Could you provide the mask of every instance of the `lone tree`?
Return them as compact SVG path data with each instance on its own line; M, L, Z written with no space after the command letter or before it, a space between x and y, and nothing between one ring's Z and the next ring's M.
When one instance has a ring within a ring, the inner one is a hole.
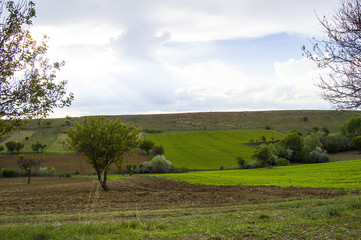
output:
M96 171L100 185L106 191L110 190L107 186L107 175L110 169L111 164L122 161L124 155L133 149L138 147L139 141L138 137L140 130L132 126L126 125L117 120L114 121L110 120L106 120L102 117L87 117L82 121L82 125L76 122L74 128L69 129L67 133L68 136L65 142L65 145L83 154L87 157L88 161Z
M6 142L5 145L8 151L12 152L13 154L14 152L15 151L17 147L17 143L14 141L8 141L10 142Z
M30 184L31 173L33 168L38 167L40 164L41 159L33 156L26 156L23 154L22 154L18 156L18 160L17 163L20 169L22 169L26 171L28 178L28 182L26 183Z
M49 63L49 59L45 55L48 49L46 35L39 43L33 39L28 30L32 23L32 19L36 17L35 4L30 0L20 0L17 4L12 0L0 1L0 136L7 132L17 128L24 124L24 119L28 119L36 117L45 117L51 112L53 108L60 107L70 106L73 99L73 94L66 95L66 87L67 81L62 81L58 83L54 82L57 72L64 64L64 62Z
M340 0L340 5L331 18L324 17L319 20L328 38L321 40L312 40L313 47L312 51L307 50L303 45L303 49L307 57L314 61L320 69L328 69L330 74L320 75L320 82L316 85L322 90L322 97L329 102L335 107L341 109L358 109L361 105L361 18L361 0Z

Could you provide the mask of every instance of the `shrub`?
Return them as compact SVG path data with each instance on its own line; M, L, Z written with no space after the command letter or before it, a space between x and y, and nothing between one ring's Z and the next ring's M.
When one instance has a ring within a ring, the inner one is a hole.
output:
M357 148L360 154L361 152L361 136L357 136L353 138L352 138L351 142L352 146L356 148L356 150Z
M16 150L17 144L15 141L8 141L10 142L6 142L5 145L8 151L12 152L13 154L15 150Z
M351 146L349 139L345 136L341 134L338 133L334 134L330 134L324 137L324 144L322 148L328 152L329 153L335 153L343 151L347 151L350 150Z
M289 165L289 160L288 160L284 158L278 158L275 162L275 164L281 166L285 166Z
M57 172L55 168L53 167L52 167L49 173L50 176L57 176Z
M0 152L4 150L4 146L2 145L0 145Z
M164 153L165 152L163 147L161 146L154 146L152 151L153 155L163 155Z
M48 170L48 168L46 167L40 167L38 171L39 176L43 176L41 177L48 176L49 175Z
M12 177L16 177L17 174L14 169L10 168L8 169L2 169L1 173L2 177L7 178Z
M262 167L262 166L259 161L255 160L251 162L247 164L246 164L245 168L250 169L254 168L258 168Z
M171 162L167 160L164 156L158 155L157 155L149 162L144 162L142 167L140 170L140 172L145 173L168 173L172 171L173 171L174 167Z
M246 161L243 157L239 156L241 157L236 157L237 163L239 167L240 168L244 168L245 167L247 162Z
M329 162L329 158L326 151L318 147L316 149L311 152L307 158L306 158L308 163L320 163Z
M270 164L269 163L271 160L273 156L273 154L271 150L266 146L255 151L254 155L251 157L257 160L260 164L261 166L265 166Z
M126 167L129 173L134 173L136 169L137 166L132 164L127 164Z
M224 167L222 163L219 168L219 170L224 170Z
M155 143L153 141L145 139L145 140L142 141L139 148L144 151L145 151L147 155L149 154L150 150L154 147Z

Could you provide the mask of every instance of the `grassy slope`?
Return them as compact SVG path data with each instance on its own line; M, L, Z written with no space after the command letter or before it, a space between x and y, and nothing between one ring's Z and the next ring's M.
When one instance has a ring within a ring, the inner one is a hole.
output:
M161 176L169 177L174 179L198 184L215 185L236 185L240 184L249 185L268 185L287 186L310 187L320 187L350 189L361 189L361 160L351 160L353 161L334 162L318 164L298 165L294 166L278 167L270 169L266 168L257 169L241 170L217 171L199 172L195 172L180 174L165 174Z
M252 139L258 139L262 136L264 136L268 139L280 139L283 135L275 131L259 130L235 130L233 131L209 131L179 132L148 134L146 135L147 139L152 140L158 144L162 145L166 151L166 157L177 167L185 167L191 169L218 169L221 164L226 168L230 168L236 164L235 157L240 156L250 160L255 149L242 145Z

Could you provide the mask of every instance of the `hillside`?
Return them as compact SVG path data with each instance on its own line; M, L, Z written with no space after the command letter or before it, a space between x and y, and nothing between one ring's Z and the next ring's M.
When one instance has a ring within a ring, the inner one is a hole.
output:
M356 116L361 116L361 112L353 111L318 110L286 110L282 111L226 112L211 112L189 113L165 114L133 115L106 116L106 118L113 119L119 118L123 122L128 123L146 130L160 130L164 132L196 130L237 130L260 129L265 129L267 126L272 129L282 133L286 133L292 130L297 130L306 133L315 126L322 127L326 127L332 132L337 132L341 124L349 118ZM48 119L44 121L52 121L51 128L56 127L62 133L68 128L63 126L65 119ZM39 127L36 120L31 120L29 124L22 129L26 130L37 130ZM82 117L78 118L71 118L71 121L81 121Z

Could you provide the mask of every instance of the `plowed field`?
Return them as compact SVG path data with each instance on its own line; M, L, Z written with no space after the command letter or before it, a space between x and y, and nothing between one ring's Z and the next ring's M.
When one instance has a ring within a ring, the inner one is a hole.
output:
M31 184L26 184L26 178L0 178L0 212L59 211L70 211L74 212L86 209L90 206L96 206L95 210L102 211L105 209L122 209L138 207L146 209L160 208L166 206L175 206L191 204L220 204L244 201L249 201L271 199L294 198L330 198L344 195L348 192L325 189L266 186L207 186L187 183L153 177L133 176L109 181L108 185L110 189L109 193L102 191L98 186L97 179L87 178L60 178L56 177L50 178L33 177Z

